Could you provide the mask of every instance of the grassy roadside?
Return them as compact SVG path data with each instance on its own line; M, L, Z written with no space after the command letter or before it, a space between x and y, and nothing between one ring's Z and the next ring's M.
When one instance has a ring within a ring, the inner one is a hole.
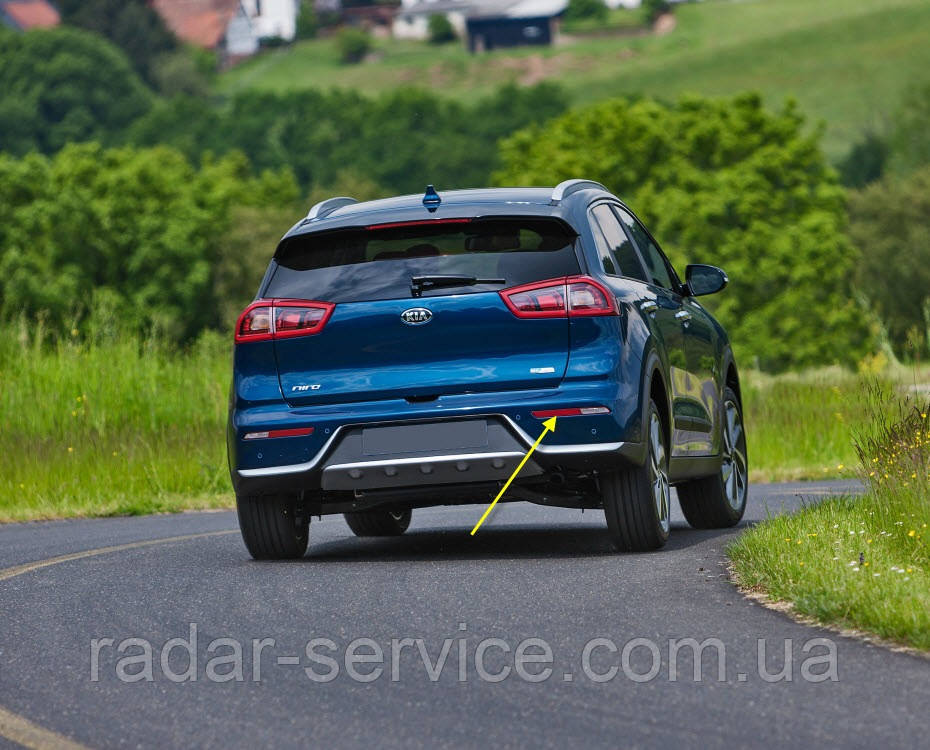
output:
M762 2L712 1L679 5L675 11L677 27L666 35L634 34L617 26L638 22L639 14L618 10L607 19L615 33L568 34L559 45L547 48L521 48L471 56L461 43L438 45L393 39L377 40L371 58L358 65L342 65L334 39L323 38L264 53L223 73L218 82L219 92L229 94L248 89L283 91L307 88L352 88L372 95L402 86L422 86L462 100L485 95L502 83L561 82L578 105L617 96L642 94L671 100L686 92L719 97L757 89L774 108L793 96L812 123L825 120L824 148L832 160L841 157L863 132L894 112L908 82L925 78L930 67L930 50L924 30L930 22L930 6L923 0L769 0Z
M43 346L17 326L4 326L0 336L0 522L72 516L138 514L194 508L227 507L232 503L224 446L227 389L230 372L230 341L220 334L208 333L184 351L152 340L102 334L106 327L91 327L69 341ZM841 476L856 458L848 426L863 421L862 378L834 368L798 375L772 376L744 372L750 464L755 481Z
M871 433L859 436L863 475L871 489L861 498L836 498L808 507L796 515L772 517L741 536L728 550L739 584L762 593L772 600L790 603L796 612L833 625L865 630L909 646L930 650L930 424L926 406L902 411L897 421L888 420L888 409L876 414Z
M18 328L5 326L0 335L0 521L91 515L134 514L228 505L231 501L225 465L223 429L229 372L228 344L221 336L206 336L181 355L154 341L141 341L132 337L98 338L94 344L65 342L50 350L37 345Z

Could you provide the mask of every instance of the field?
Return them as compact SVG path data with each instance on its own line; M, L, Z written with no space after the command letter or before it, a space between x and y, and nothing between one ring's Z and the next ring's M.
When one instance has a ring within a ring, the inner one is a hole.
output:
M930 25L930 3L922 0L754 0L742 2L710 1L679 6L676 11L677 27L667 35L619 33L565 36L556 47L539 50L529 48L472 56L458 43L436 46L423 43L379 40L371 57L359 65L341 65L333 39L303 42L289 48L270 51L223 74L217 86L226 94L249 88L283 90L306 88L351 87L372 94L396 87L418 85L461 98L483 95L502 82L534 83L543 80L560 81L578 104L624 94L640 94L669 99L685 92L724 96L748 90L759 90L773 108L793 97L813 123L825 121L824 147L831 160L842 156L867 127L883 127L896 110L902 92L910 82L930 77L930 50L926 30Z
M230 370L230 341L217 333L208 333L183 353L158 342L105 334L92 330L82 332L91 342L68 341L42 348L23 328L7 326L0 333L0 413L4 416L0 438L0 521L91 515L136 514L193 508L228 507L232 501L225 459L224 436L226 397ZM847 474L855 459L849 428L864 419L861 378L838 370L823 370L802 375L770 376L744 372L750 460L754 480L817 478Z

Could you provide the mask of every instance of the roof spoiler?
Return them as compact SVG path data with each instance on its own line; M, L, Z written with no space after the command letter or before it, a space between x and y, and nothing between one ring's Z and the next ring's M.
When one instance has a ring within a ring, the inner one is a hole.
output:
M322 219L336 210L345 206L358 203L357 199L345 195L340 197L335 197L319 202L312 206L304 221L310 221L318 219Z
M551 205L557 205L565 198L571 194L581 190L592 189L596 189L609 192L605 186L595 181L580 179L571 179L559 183L553 190L551 200Z

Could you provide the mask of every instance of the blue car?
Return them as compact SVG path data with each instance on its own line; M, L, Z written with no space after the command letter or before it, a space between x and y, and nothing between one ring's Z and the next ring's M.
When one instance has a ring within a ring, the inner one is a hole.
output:
M545 435L501 500L604 510L608 536L620 551L645 551L662 547L670 532L670 489L674 484L686 520L696 528L731 527L741 519L747 498L748 467L738 372L726 333L696 298L723 290L728 277L712 265L689 265L683 283L653 237L627 206L596 181L569 180L555 187L463 190L364 202L341 196L318 203L280 242L254 300L237 321L227 440L229 463L244 543L254 558L293 558L305 554L311 516L342 513L354 533L361 536L399 535L407 529L414 507L487 503L495 497L554 416L557 429Z

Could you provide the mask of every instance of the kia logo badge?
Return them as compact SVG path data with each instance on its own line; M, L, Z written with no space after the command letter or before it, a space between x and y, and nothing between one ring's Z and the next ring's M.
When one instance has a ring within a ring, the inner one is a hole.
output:
M411 308L406 310L401 313L401 319L405 324L412 325L422 325L428 323L432 318L432 312L428 309L419 307L417 308Z

